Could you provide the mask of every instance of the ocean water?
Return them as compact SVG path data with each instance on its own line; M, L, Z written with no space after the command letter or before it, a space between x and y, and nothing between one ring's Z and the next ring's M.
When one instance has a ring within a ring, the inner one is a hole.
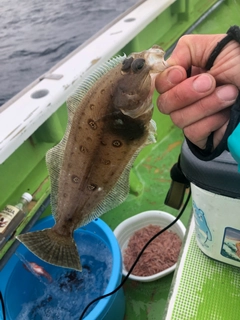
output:
M75 239L80 251L81 261L83 269L82 272L54 266L46 263L38 258L28 251L24 256L17 254L19 260L9 280L8 286L5 293L6 305L11 319L18 320L60 320L65 319L78 320L82 312L89 302L98 297L104 293L108 284L112 269L112 255L107 245L97 236L85 231L80 231L75 234ZM36 274L29 265L30 262L35 262L45 270L50 276L48 278ZM86 315L95 307L96 303L87 310Z
M0 83L0 106L49 69L106 25L137 2L138 0L71 0L23 0L19 1L13 0L0 0L0 66L1 70Z

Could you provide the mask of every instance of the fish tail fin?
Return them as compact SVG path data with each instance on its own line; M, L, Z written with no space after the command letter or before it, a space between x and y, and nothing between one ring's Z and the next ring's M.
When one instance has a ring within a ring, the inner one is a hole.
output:
M77 270L78 271L83 271L80 263L80 259L75 241L71 236L62 236L57 233L52 229L44 229L44 230L26 233L17 236L17 239L25 245L30 251L41 259L49 263L57 266L64 267Z

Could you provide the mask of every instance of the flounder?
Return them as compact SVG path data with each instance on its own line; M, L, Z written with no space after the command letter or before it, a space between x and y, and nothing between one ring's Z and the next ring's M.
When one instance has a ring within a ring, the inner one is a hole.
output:
M164 52L159 46L154 46L148 50L127 56L119 56L112 59L101 66L81 84L76 93L67 100L68 116L68 122L65 134L61 142L46 153L46 160L51 183L51 202L52 212L55 219L55 224L52 228L20 235L16 237L31 251L41 259L51 264L81 271L80 257L73 236L74 230L88 223L102 214L124 201L129 191L129 175L133 162L140 151L145 145L154 142L155 125L152 119L152 97L154 89L155 76L167 67L164 57Z

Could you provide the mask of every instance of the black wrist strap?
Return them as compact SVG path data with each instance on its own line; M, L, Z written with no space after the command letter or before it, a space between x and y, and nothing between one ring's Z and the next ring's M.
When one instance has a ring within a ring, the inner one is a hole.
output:
M234 40L239 43L240 43L240 28L237 26L231 26L227 32L227 33L226 37L225 37L219 42L210 55L210 56L205 66L206 70L210 70L215 60L221 51L230 41Z
M240 91L235 103L231 107L230 119L227 128L223 137L221 141L213 151L213 138L214 132L212 132L207 141L206 147L205 149L201 149L195 145L187 138L186 139L188 145L193 154L198 158L205 161L209 161L219 156L224 150L228 150L227 144L227 140L236 127L240 121ZM227 34L217 45L212 52L206 64L206 70L210 70L216 58L226 44L233 40L237 41L240 45L240 28L237 26L232 26L227 32Z

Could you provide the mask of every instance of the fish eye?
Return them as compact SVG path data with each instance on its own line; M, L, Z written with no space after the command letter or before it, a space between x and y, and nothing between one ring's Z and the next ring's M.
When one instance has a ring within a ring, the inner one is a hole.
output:
M144 67L145 63L145 59L141 58L139 58L132 62L131 69L132 67L133 72L137 72L139 71Z
M131 66L133 59L133 57L129 57L131 58L127 58L122 62L122 66L121 70L124 71L128 70Z

